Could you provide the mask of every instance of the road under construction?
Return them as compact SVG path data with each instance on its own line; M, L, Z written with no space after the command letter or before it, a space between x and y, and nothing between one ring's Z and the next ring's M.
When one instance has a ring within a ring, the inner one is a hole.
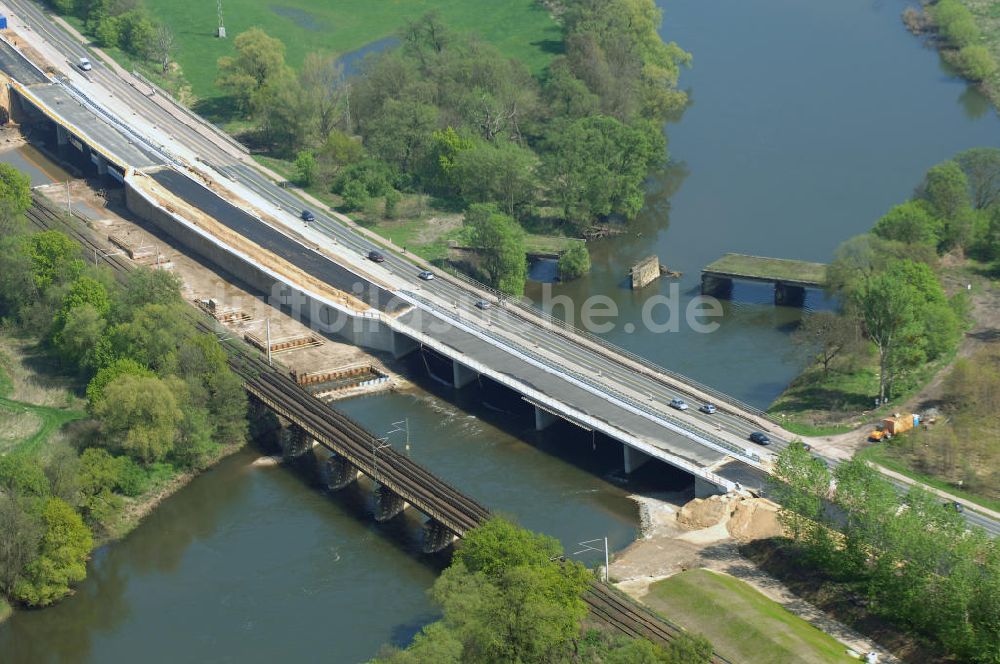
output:
M282 423L283 445L288 455L300 454L315 443L329 450L326 473L328 487L332 490L343 488L363 474L375 484L377 497L376 520L390 520L409 505L429 518L424 527L425 550L431 552L446 548L457 538L489 519L489 510L392 447L346 415L307 392L277 367L268 364L251 348L240 341L228 339L224 342L231 368L241 377L254 409L269 409ZM606 583L594 579L582 596L592 619L625 636L666 644L683 632L682 628L629 598ZM78 241L85 252L111 268L119 279L124 279L136 264L118 252L108 252L86 227L85 219L67 216L36 195L27 213L28 220L41 230L60 230ZM206 332L219 333L218 321L192 307L189 313ZM726 660L715 653L713 663L728 664Z

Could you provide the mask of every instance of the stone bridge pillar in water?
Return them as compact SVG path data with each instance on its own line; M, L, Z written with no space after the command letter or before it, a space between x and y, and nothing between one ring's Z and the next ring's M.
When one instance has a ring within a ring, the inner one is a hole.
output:
M312 448L315 442L307 433L304 429L294 423L284 422L279 435L279 441L282 451L282 455L284 459L288 460L296 458L302 455Z
M360 475L358 468L338 454L332 454L326 461L324 465L324 473L326 484L328 489L334 491L340 490L347 487L358 479Z
M379 485L376 490L375 495L375 517L376 521L382 523L390 520L400 514L408 505L401 496L399 496L383 485Z
M701 294L711 296L721 299L731 299L733 288L733 280L728 278L703 274L701 278Z
M435 553L445 549L458 539L456 535L452 531L433 519L428 519L425 523L423 529L423 549L424 553Z

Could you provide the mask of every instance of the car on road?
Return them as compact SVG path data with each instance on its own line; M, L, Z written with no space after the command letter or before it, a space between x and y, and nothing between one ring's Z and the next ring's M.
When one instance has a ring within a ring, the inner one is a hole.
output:
M372 261L377 263L381 263L386 260L385 256L380 252L373 249L368 252L368 259Z
M303 209L300 215L301 219L307 222L311 222L315 221L316 217L314 213L307 209Z
M424 270L426 271L422 271L417 275L420 279L425 281L429 281L434 279L434 273L428 270Z
M709 404L704 404L698 409L702 412L708 414L713 414L717 412L717 407L713 404L707 403Z
M765 434L761 432L752 432L749 436L749 440L757 444L766 446L770 444L770 438Z
M491 302L481 299L476 302L475 305L478 309L485 310L491 308Z
M670 401L669 405L673 408L684 411L688 409L688 405L682 399L675 398Z
M950 501L945 503L945 506L949 508L958 513L964 513L964 506L960 503L956 501Z
M91 71L93 67L89 59L84 57L79 59L78 64L79 69L83 71Z

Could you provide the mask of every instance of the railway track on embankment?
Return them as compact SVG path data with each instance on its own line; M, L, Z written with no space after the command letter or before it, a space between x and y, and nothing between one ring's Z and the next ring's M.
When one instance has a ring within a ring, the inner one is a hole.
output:
M347 458L362 472L383 485L398 488L412 506L431 517L451 522L459 536L490 518L489 510L408 457L385 445L372 433L350 418L307 392L277 369L269 365L241 342L227 342L230 367L242 378L249 395L263 401L312 435L328 449ZM681 628L621 594L610 586L595 580L584 593L583 598L593 618L620 634L666 644L683 632ZM59 230L74 239L99 263L103 262L112 269L120 281L136 266L120 252L110 251L77 225L87 223L81 216L67 221L65 213L36 196L26 214L28 221L41 230ZM219 328L192 308L189 313L195 324L208 333L218 333ZM730 664L724 658L713 654L713 664Z

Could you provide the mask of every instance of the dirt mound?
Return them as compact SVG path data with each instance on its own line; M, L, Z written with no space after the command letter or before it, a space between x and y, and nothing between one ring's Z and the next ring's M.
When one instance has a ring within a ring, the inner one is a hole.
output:
M732 512L732 500L727 496L712 496L706 499L700 499L696 498L684 505L678 513L677 520L683 526L694 529L708 528L719 524L728 519Z
M782 528L777 516L779 508L776 504L765 499L726 495L728 496L714 496L704 499L694 499L683 506L677 515L677 522L684 527L692 529L706 529L723 525L731 536L742 541L749 541L782 535Z
M778 506L774 503L765 499L754 498L738 500L727 524L727 528L733 537L742 541L749 541L779 536L783 535L783 529L778 519Z

